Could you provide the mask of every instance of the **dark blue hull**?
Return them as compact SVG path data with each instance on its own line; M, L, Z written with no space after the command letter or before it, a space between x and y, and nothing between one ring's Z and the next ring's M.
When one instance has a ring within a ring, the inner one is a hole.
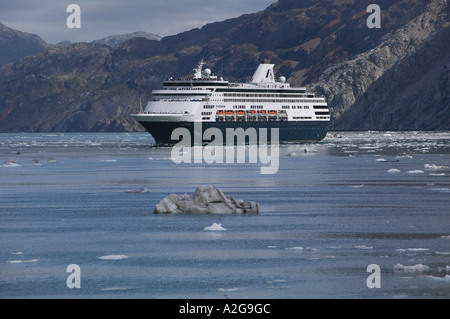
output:
M272 137L271 135L272 129L278 128L279 142L314 142L319 141L325 138L327 131L328 122L324 121L290 121L256 122L201 122L202 133L209 128L217 128L222 132L224 145L226 142L226 129L230 128L235 130L241 128L247 132L249 128L254 128L258 134L258 139L260 139L259 133L263 131L259 129L267 129L267 139L264 135L265 140L270 143ZM157 145L173 145L178 143L182 138L177 135L174 140L171 139L173 131L178 128L186 128L190 133L192 146L194 143L194 122L147 122L141 121L140 123L152 136L155 140ZM208 144L211 140L204 139L202 144Z

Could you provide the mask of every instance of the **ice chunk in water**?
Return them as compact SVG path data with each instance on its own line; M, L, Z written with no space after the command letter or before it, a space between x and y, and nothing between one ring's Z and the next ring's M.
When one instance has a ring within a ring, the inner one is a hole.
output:
M434 164L424 164L424 169L428 170L437 171L450 171L450 167L448 166L442 166Z
M204 230L209 231L224 231L227 229L221 226L223 225L216 223L214 223L210 226L208 226L204 228Z
M394 270L398 271L419 272L429 270L430 268L429 266L421 264L412 265L408 266L405 266L401 264L397 264L395 265L394 266Z
M373 247L371 246L362 245L359 245L355 246L355 248L360 249L373 249Z
M128 256L126 255L108 255L104 256L98 257L98 259L105 260L119 260L128 258Z
M421 174L425 172L422 170L410 170L406 173L411 174Z

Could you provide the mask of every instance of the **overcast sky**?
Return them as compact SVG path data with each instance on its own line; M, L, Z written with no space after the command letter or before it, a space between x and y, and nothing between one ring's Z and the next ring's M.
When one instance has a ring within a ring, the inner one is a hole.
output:
M120 34L143 31L164 36L171 35L199 27L211 22L221 21L230 18L237 17L245 13L253 13L263 10L277 0L66 0L0 0L0 22L11 28L26 32L37 34L48 43L56 43L64 40L75 42L90 41L114 34ZM67 6L73 3L79 5L81 9L81 29L69 29L65 23L70 14L66 12Z

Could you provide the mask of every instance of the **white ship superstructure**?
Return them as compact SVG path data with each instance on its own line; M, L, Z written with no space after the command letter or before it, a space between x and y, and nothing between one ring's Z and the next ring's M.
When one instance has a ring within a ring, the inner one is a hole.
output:
M281 76L277 82L274 72L274 64L263 63L259 65L252 78L251 83L231 83L211 74L209 69L203 70L203 60L194 70L193 76L189 78L176 80L171 78L163 83L163 88L151 92L155 100L149 101L144 111L139 114L133 114L134 118L142 124L156 140L157 144L173 144L178 141L171 141L171 132L178 127L185 127L191 130L195 122L201 122L203 128L216 127L222 130L240 127L244 128L255 127L279 128L279 135L280 141L290 141L294 142L315 141L323 139L326 134L326 128L330 120L330 115L327 104L324 98L308 93L304 87L294 88Z

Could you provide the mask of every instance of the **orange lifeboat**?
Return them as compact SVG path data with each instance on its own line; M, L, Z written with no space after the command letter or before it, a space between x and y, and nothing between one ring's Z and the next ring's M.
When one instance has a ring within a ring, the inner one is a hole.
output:
M258 112L261 114L264 115L266 114L266 111L264 110L262 110Z
M233 115L233 111L226 111L226 115Z
M243 111L239 111L238 110L237 115L243 116L244 114L244 112Z
M248 112L253 115L257 113L256 112L255 110L252 110Z
M224 112L223 111L219 111L218 110L217 115L222 116L223 116Z
M269 115L276 115L276 111L269 111Z

